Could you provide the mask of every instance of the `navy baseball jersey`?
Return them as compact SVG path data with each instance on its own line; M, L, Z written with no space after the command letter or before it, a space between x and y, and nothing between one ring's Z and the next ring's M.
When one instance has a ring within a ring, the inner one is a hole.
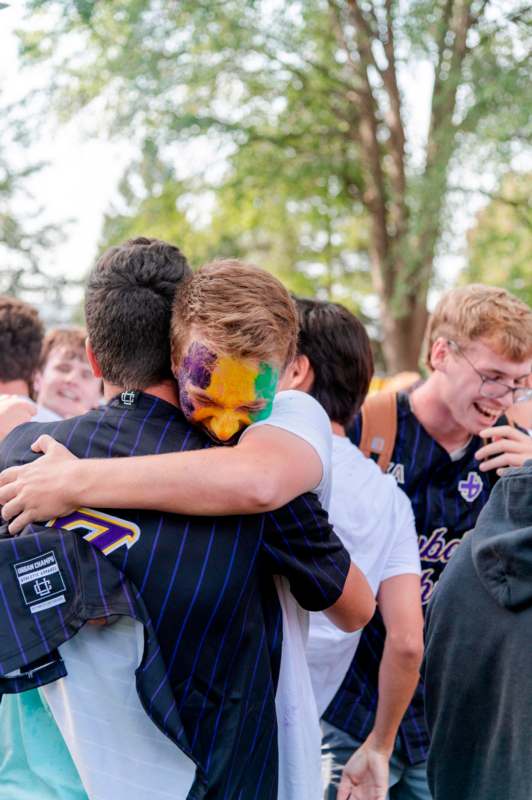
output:
M478 470L478 462L473 456L483 442L479 437L473 437L464 450L454 460L427 432L412 412L407 393L399 393L397 397L397 436L388 472L392 474L412 502L418 536L422 571L421 586L423 606L428 603L441 572L459 545L463 535L475 525L476 519L489 495L491 478ZM352 664L340 688L323 716L326 721L358 738L365 739L373 727L378 697L378 671L384 645L385 631L379 611L364 630ZM428 754L429 737L425 722L422 683L420 683L402 722L399 731L409 762L414 764L425 760ZM348 434L356 445L360 441L361 419L359 414Z
M306 495L273 513L238 517L204 518L131 510L82 509L53 523L79 534L106 555L136 588L149 614L174 696L168 708L161 708L162 686L154 686L144 703L148 712L163 720L177 709L184 729L185 749L198 764L198 776L191 798L275 798L277 790L277 745L274 697L282 643L282 619L272 574L286 575L296 600L308 610L321 610L333 604L341 594L351 560L328 524L326 515L313 495ZM120 395L105 407L74 419L48 424L29 423L16 429L0 447L0 469L32 460L30 445L41 433L49 433L82 458L140 455L201 448L209 444L204 434L189 425L177 408L153 396L133 392Z

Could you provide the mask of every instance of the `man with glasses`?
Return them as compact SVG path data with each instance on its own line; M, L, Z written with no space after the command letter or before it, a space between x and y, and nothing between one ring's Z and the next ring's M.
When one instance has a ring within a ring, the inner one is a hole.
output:
M464 533L473 527L500 469L523 464L532 454L532 440L525 433L500 422L509 406L527 395L532 362L532 312L529 307L501 288L472 285L448 291L437 305L428 326L426 344L428 380L397 396L397 433L389 470L412 501L419 540L422 571L421 593L424 606L429 602L440 574L459 545ZM323 715L331 740L337 743L338 762L345 761L346 747L356 750L374 726L378 694L378 676L385 638L384 627L378 611L363 633L355 656L340 688ZM394 783L388 793L392 800L424 800L431 797L426 778L426 763L429 741L423 706L423 688L420 684L401 724L392 758L394 766ZM348 434L356 445L360 442L361 420L359 415Z

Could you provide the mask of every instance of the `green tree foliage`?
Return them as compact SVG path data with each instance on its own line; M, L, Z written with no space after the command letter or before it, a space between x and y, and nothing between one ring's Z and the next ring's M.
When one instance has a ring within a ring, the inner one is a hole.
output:
M532 306L532 174L507 174L501 183L500 190L477 215L475 224L468 234L468 264L462 276L462 282L481 282L493 285L504 286Z
M61 232L59 226L42 222L42 209L38 208L27 189L28 179L42 167L38 164L22 168L13 165L15 161L22 163L20 150L27 141L25 128L17 118L14 109L4 107L0 112L0 213L0 293L20 295L30 300L38 299L56 302L67 282L62 278L53 279L41 268L44 254L60 240Z
M522 0L330 0L179 0L25 0L31 14L21 38L23 56L34 63L44 59L54 66L50 95L57 112L67 117L93 102L109 134L127 135L141 146L148 139L161 161L176 166L180 178L181 142L208 135L218 146L228 166L215 180L202 176L216 195L205 247L224 252L227 247L267 262L299 287L357 300L366 287L368 271L379 300L384 351L391 371L416 366L426 315L426 300L445 223L450 174L466 164L469 172L508 157L530 137L530 79L527 57L527 4ZM428 103L428 132L412 131L403 86L420 64L430 69L434 83ZM181 186L170 184L154 198L172 209L172 190L181 213ZM148 194L121 216L149 213Z

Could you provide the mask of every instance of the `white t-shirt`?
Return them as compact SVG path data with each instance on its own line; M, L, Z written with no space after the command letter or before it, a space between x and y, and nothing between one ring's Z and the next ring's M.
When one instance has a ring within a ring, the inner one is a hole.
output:
M28 396L24 395L17 395L20 399L24 400L36 408L36 413L31 419L32 422L51 422L58 421L62 419L58 414L44 406L36 403Z
M333 439L332 493L329 515L335 531L351 555L352 559L365 575L375 595L382 581L401 574L420 574L420 562L414 518L409 499L397 485L393 477L383 474L374 462L366 458L348 438L335 435ZM362 632L346 633L335 627L322 612L311 615L310 630L307 653L319 714L323 714L338 690L352 661Z
M324 409L316 399L304 392L293 390L286 390L277 393L274 399L271 415L267 418L251 425L242 433L241 440L252 430L257 427L267 425L279 428L298 436L312 446L321 460L323 470L321 480L313 490L317 495L323 507L327 509L330 501L331 491L332 434L330 421Z
M313 692L311 678L306 656L306 646L308 634L309 613L301 608L292 595L287 578L276 576L275 581L283 616L283 641L279 679L276 695L276 711L278 726L279 771L278 800L319 800L323 797L320 760L321 736L318 711ZM296 435L313 447L322 462L322 478L314 490L326 510L330 501L332 436L330 421L322 406L311 396L300 391L288 390L276 394L271 416L251 426L243 435L261 424L280 428Z
M66 677L43 687L39 690L50 709L67 745L88 797L94 800L185 800L195 779L196 766L150 719L142 706L136 690L135 672L142 659L144 647L144 625L130 617L122 616L112 624L101 627L86 624L76 635L59 648L68 670Z

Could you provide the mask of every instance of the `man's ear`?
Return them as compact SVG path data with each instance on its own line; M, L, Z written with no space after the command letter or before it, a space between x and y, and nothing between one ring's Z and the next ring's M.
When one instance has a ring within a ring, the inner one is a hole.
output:
M87 338L85 342L85 348L88 362L95 377L98 378L102 378L102 372L99 365L98 361L95 355L93 350L89 339Z
M42 377L42 373L39 369L34 375L32 381L33 391L35 396L38 394L41 388Z
M307 356L298 354L287 368L282 380L283 389L295 389L306 392L309 392L312 388L315 378L313 369Z
M448 359L452 351L448 341L443 337L438 337L432 345L430 356L430 363L433 370L438 371L445 372Z

